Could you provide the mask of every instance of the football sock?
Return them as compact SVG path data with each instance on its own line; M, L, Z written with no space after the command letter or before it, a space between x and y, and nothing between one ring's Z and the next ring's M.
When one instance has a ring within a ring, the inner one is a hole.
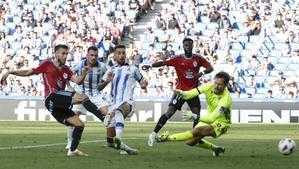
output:
M123 134L124 122L124 118L122 113L121 110L117 109L115 112L115 120L116 124L115 127L116 137L120 138L121 139Z
M214 150L213 149L217 146L212 143L206 140L202 139L201 139L197 145L197 146L202 148Z
M169 136L169 140L172 141L182 141L187 140L193 138L193 135L191 131L186 131L188 132L174 134Z
M112 137L108 137L107 135L106 139L108 144L113 144L114 142Z
M70 150L72 151L76 150L80 142L82 133L83 133L84 127L80 126L75 126L72 137L73 137L73 138Z
M166 123L168 119L169 118L165 115L167 114L163 114L159 119L158 122L155 127L154 130L155 133L158 133L161 129Z
M195 127L199 122L199 117L198 115L196 119L194 119L193 124L193 128L195 128Z
M105 117L106 116L102 113L100 112L102 111L98 110L97 106L93 103L87 98L88 99L85 99L82 103L82 104L86 110L87 110L92 113L99 119L103 122Z
M67 138L68 144L71 143L73 138L72 139L73 132L75 128L74 126L67 126Z

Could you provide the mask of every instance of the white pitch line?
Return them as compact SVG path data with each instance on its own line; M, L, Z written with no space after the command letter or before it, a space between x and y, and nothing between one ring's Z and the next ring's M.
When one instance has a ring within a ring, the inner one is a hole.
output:
M62 143L57 143L49 144L35 145L21 146L5 147L0 147L0 150L9 150L24 149L38 148L45 147L50 147L55 146L66 145L66 142ZM79 143L82 144L86 144L90 143L103 142L107 140L92 140L90 141L83 141ZM130 140L135 140L139 138L125 138L123 139Z

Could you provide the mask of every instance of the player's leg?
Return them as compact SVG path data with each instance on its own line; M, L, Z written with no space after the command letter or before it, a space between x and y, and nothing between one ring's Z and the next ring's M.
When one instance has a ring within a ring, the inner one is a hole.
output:
M190 109L193 113L198 115L196 119L194 119L193 124L193 128L198 124L200 115L201 107L200 101L199 97L195 97L189 100L187 100L187 103L190 108Z
M104 121L105 115L101 112L100 111L97 106L93 103L92 103L88 97L89 96L83 95L81 94L76 92L73 97L73 104L82 104L86 110L92 113L99 119L102 121Z
M107 146L110 147L114 147L114 143L113 138L114 138L116 134L115 133L115 126L109 125L106 128L106 134ZM108 111L108 105L106 105L101 107L100 106L100 111L104 113L102 114L105 114L106 115Z
M71 126L67 126L67 142L66 149L70 149L70 148L72 141L72 135L75 128L76 127L69 125ZM82 113L81 108L84 107L78 104L76 105L74 105L73 110L76 115L79 116L81 113L81 111Z
M114 137L114 141L116 145L116 147L126 152L126 153L131 155L139 153L137 149L134 149L125 144L122 138L123 134L124 123L124 119L131 114L133 109L133 105L128 103L129 102L125 102L118 106L117 108L114 112L115 128L115 132L116 136ZM122 152L121 153L122 155Z
M175 94L174 94L172 98L170 103L169 104L167 111L160 117L155 127L153 132L149 135L148 141L148 145L152 147L157 136L157 134L166 123L173 115L177 110L180 110L185 101L179 96Z

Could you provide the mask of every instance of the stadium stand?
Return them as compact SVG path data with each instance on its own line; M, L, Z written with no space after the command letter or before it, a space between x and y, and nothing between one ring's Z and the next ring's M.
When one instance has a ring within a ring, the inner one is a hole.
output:
M182 52L181 42L184 37L191 37L194 41L194 52L199 52L211 62L216 69L213 73L202 78L201 83L212 80L213 75L222 70L227 71L234 78L234 82L240 89L233 91L236 98L266 98L268 89L273 91L273 98L290 99L298 99L299 95L298 89L299 79L298 67L299 61L299 2L292 0L263 1L259 2L249 0L237 1L233 0L223 1L216 1L168 0L162 1L162 9L156 12L154 18L148 21L147 31L137 35L141 40L137 42L136 37L132 37L133 27L139 27L138 19L154 8L153 0L79 0L52 0L48 1L42 0L29 0L25 1L0 1L0 48L1 70L8 69L24 69L37 65L40 60L52 57L54 44L67 43L70 47L70 57L67 64L72 65L84 57L86 48L91 45L97 45L100 51L100 56L103 61L109 62L111 58L110 54L116 44L122 43L125 36L134 42L131 51L136 51L129 54L129 61L137 66L154 62L160 59L165 59ZM146 97L169 97L176 84L176 76L171 67L165 67L160 69L142 70L143 74L148 78L150 84L147 90L137 89L135 95ZM38 76L31 79L22 79L10 76L9 85L0 87L2 95L42 95L41 80ZM254 77L254 86L248 87L250 76ZM294 94L292 98L289 97L290 85ZM27 86L26 81L33 81ZM141 55L143 60L137 60Z

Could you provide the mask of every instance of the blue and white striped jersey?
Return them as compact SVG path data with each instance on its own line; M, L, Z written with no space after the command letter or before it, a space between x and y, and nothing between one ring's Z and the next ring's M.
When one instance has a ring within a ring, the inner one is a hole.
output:
M110 92L112 100L112 104L117 104L121 103L125 101L133 101L133 95L134 89L136 86L136 82L138 82L142 79L142 75L137 67L132 65L123 65L125 66L117 67L119 66L114 66L108 69L103 78L104 81L106 81L109 72L114 72L114 78L111 83L111 90Z
M100 94L97 88L98 83L102 81L103 76L107 70L106 65L103 63L99 61L96 61L96 63L94 67L92 67L90 71L86 76L82 84L80 85L75 85L75 90L79 92L80 93L85 94L89 96L94 96ZM81 76L83 72L84 67L87 66L87 60L85 59L81 61L73 67L72 66L72 71L76 73L79 76Z

